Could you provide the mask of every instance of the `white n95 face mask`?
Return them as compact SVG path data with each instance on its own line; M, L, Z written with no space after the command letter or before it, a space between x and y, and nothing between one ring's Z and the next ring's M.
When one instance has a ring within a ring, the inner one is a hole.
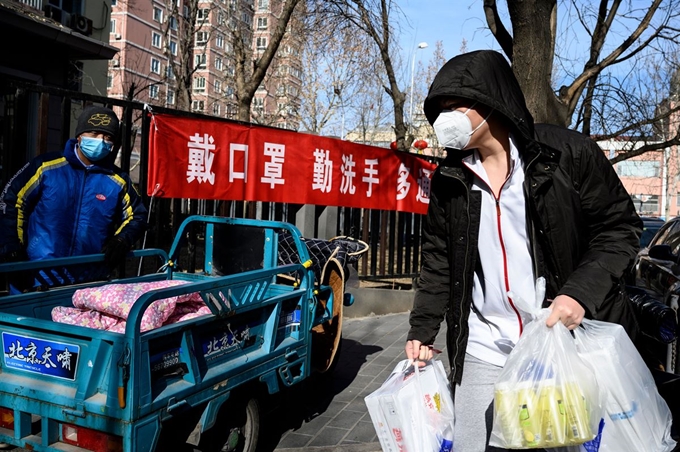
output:
M463 112L456 110L445 110L441 112L433 124L434 130L440 145L447 148L462 150L469 144L471 137L486 121L491 113L473 130L471 122L467 114L472 107Z

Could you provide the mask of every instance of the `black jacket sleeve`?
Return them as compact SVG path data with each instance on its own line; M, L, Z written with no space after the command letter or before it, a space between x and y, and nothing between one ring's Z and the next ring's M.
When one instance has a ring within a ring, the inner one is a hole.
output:
M418 340L425 344L433 344L448 307L450 296L450 268L447 241L447 230L444 210L438 199L434 185L437 181L433 179L433 187L427 214L423 225L422 236L422 266L413 308L409 320L411 328L408 334L408 340ZM442 177L436 173L434 178Z
M580 161L578 167L580 182L579 190L581 206L585 221L587 248L580 261L559 292L578 300L596 318L608 300L607 295L620 281L624 272L631 264L639 249L639 239L643 225L636 212L632 201L611 164L597 144L589 139L584 139L584 148L580 154Z

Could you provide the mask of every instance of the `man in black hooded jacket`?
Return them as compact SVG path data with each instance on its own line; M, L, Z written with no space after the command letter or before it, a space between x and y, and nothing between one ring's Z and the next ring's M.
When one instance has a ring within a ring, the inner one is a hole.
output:
M432 179L430 203L423 230L422 267L410 322L405 354L410 359L430 359L431 348L443 320L448 321L447 346L456 411L454 442L457 450L472 452L498 450L487 445L491 430L493 385L528 318L507 293L534 302L536 277L546 278L546 298L542 305L552 309L547 326L561 322L571 329L576 328L584 317L620 323L634 339L638 326L622 290L621 277L637 253L642 224L626 191L600 148L590 138L562 127L534 123L517 80L505 58L495 51L478 51L457 56L446 63L435 77L424 105L425 114L448 153Z

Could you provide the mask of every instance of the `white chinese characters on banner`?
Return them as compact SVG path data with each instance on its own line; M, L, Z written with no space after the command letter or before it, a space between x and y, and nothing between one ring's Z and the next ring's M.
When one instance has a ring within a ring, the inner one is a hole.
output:
M397 179L397 187L396 200L402 200L406 198L409 192L410 188L410 183L408 179L410 174L410 168L406 167L404 163L400 163Z
M214 155L215 148L214 139L206 133L201 135L197 133L189 137L188 148L189 152L187 174L187 182L190 183L197 179L199 183L208 182L213 186L215 181L215 175L212 171L212 166L215 154Z
M348 193L352 195L356 192L356 188L354 185L353 180L356 175L354 169L357 163L353 161L353 155L344 155L343 153L342 158L343 164L342 162L341 169L342 177L340 191L343 195Z
M282 185L286 182L283 178L283 168L285 153L285 145L264 142L264 155L270 157L270 161L264 163L264 175L261 179L262 184L269 184L272 190L277 184Z
M431 177L433 171L425 168L420 168L420 176L418 179L418 192L416 198L417 201L425 204L429 204L430 199Z
M232 143L230 144L229 167L229 181L230 183L238 179L240 179L247 183L248 155L248 145L242 144ZM241 152L243 153L243 167L239 169L235 168L235 159L236 155Z
M379 183L378 173L378 169L377 167L379 163L379 159L364 159L365 165L364 172L367 176L362 177L362 181L368 184L366 195L369 199L372 195L372 191L373 185Z
M329 157L330 151L317 148L314 152L314 164L313 169L312 190L319 190L323 193L330 193L332 186L332 177L333 163Z

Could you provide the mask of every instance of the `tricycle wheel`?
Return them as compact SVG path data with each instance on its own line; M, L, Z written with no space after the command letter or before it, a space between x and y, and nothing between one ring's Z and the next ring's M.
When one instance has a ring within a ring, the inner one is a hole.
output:
M342 336L343 303L344 293L344 274L342 267L336 259L331 258L324 267L321 278L321 284L331 288L333 302L329 320L312 328L312 370L322 373L334 370L332 364L336 363ZM329 299L319 299L319 307L325 310Z
M216 422L207 438L207 447L200 449L213 452L255 452L258 441L260 426L260 409L258 399L252 398L245 403L229 404L225 404Z

